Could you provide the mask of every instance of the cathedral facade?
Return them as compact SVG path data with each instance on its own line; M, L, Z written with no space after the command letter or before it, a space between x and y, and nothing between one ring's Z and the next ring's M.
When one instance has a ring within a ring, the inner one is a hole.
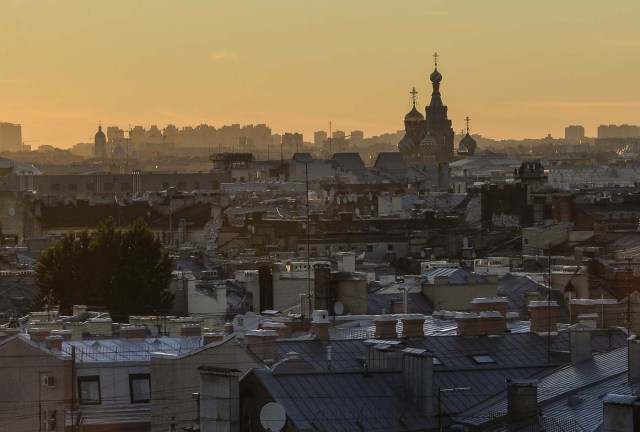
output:
M416 107L416 94L415 87L412 91L413 109L404 117L405 134L398 144L398 148L407 162L423 163L428 162L447 163L454 160L454 133L451 120L448 119L447 106L443 104L440 92L440 85L443 77L437 68L437 54L433 56L436 60L434 72L429 76L432 84L432 93L430 103L425 108L425 116Z

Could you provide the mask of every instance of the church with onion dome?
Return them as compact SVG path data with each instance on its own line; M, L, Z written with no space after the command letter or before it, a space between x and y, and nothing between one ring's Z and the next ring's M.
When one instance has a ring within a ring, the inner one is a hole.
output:
M432 91L430 103L425 108L425 116L416 108L416 98L417 92L415 88L411 91L413 106L410 112L404 117L405 134L398 144L398 148L407 162L424 163L428 162L447 163L455 160L454 149L454 138L455 134L447 114L447 106L443 104L440 91L440 86L443 76L438 70L437 60L439 55L434 54L434 60L435 68L429 77L432 85Z

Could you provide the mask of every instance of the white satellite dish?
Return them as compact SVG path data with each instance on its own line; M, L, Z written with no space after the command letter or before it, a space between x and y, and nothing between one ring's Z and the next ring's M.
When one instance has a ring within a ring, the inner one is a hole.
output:
M159 329L158 326L152 325L150 326L149 327L150 333L152 337L157 337L159 333Z
M342 315L344 312L344 307L342 303L338 301L334 305L334 311L336 315Z
M275 432L280 432L285 425L286 421L286 414L284 408L279 404L274 402L270 402L264 406L261 410L260 415L260 420L262 427L268 431Z

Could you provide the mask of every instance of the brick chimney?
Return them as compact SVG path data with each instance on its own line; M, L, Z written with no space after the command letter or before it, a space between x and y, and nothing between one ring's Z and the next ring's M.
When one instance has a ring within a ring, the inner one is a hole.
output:
M329 327L332 325L328 318L328 311L324 310L315 310L312 315L311 330L314 335L318 341L326 343L330 342Z
M598 327L599 315L596 313L585 313L583 314L579 314L577 318L579 324L581 324L585 326L593 329L597 329Z
M501 313L503 317L506 316L508 309L508 301L506 297L493 297L491 298L474 298L471 303L473 311L479 313L485 311L497 311Z
M180 335L183 337L200 337L202 333L202 329L200 325L201 324L184 324L180 326Z
M73 305L72 310L72 316L76 316L81 314L87 312L87 306L85 305Z
M556 313L558 306L555 301L547 302L549 301L533 301L528 304L531 317L531 331L533 332L546 334L550 332L557 332Z
M223 330L225 334L233 334L234 332L234 328L232 323L228 322L224 324Z
M120 327L120 339L141 339L147 337L147 332L146 327L142 326L131 326L127 327Z
M203 344L203 345L207 345L214 342L220 341L224 339L224 333L219 333L207 332L202 334Z
M273 330L277 332L278 338L282 339L290 337L289 333L289 329L287 327L285 323L281 322L269 321L265 321L262 325L263 329Z
M506 333L506 320L502 313L496 310L492 310L490 311L485 311L480 313L480 327L483 334L488 335L500 335Z
M55 350L62 351L62 346L63 340L62 336L47 336L45 342L46 340L46 348L50 350L57 349Z
M536 418L538 414L537 403L537 381L533 380L507 380L507 420L508 424L515 424L527 420Z
M396 328L398 317L394 315L377 315L373 321L375 325L375 338L380 339L393 339L397 338L397 332Z
M525 303L527 306L533 301L539 301L541 297L541 295L537 292L526 292L524 296Z
M591 314L599 312L596 303L591 299L571 299L569 303L570 311L570 318L571 324L579 323L578 316L582 314Z
M278 336L276 331L272 330L258 329L260 330L249 330L244 333L248 342L248 348L259 358L263 360L276 361L277 359L277 345L276 340Z
M402 329L402 337L407 338L424 338L424 325L425 319L424 315L418 314L411 314L409 315L405 315L401 317Z
M52 330L51 335L54 336L61 336L64 342L65 341L70 341L72 338L72 331L70 330Z
M43 343L45 342L47 337L51 335L51 329L47 328L29 328L28 332L32 341L38 343Z
M465 312L457 312L455 315L455 320L457 324L457 335L462 336L467 336L482 335L482 330L479 316L477 313Z

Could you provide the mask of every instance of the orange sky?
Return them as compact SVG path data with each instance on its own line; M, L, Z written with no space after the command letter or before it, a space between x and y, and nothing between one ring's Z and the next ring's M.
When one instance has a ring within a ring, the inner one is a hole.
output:
M637 22L640 17L640 4L637 0L597 1L470 1L248 0L239 2L138 0L46 1L0 0L0 120L23 125L23 138L35 147L45 144L67 147L91 139L100 121L104 125L174 125L268 123L274 132L301 131L309 141L314 130L327 129L330 119L335 129L364 130L366 136L402 129L402 117L410 107L410 88L416 86L421 107L429 102L432 53L438 50L443 81L441 90L456 132L462 128L466 114L472 118L472 131L492 138L562 136L566 124L582 124L592 136L600 123L640 123L640 33Z

